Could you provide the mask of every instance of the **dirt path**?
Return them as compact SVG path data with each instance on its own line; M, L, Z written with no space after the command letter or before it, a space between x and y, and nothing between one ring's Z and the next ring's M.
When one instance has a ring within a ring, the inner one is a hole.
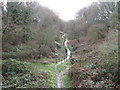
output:
M64 74L65 74L65 73L69 68L68 66L64 71L58 72L57 68L59 68L57 66L67 61L67 59L68 61L70 57L70 53L71 53L67 45L68 39L64 37L67 35L65 34L61 37L64 38L65 38L64 45L65 49L67 50L66 54L66 58L63 60L59 62L55 65L55 68L57 80L57 87L60 88L64 88L64 83L62 79Z
M57 87L60 88L64 88L64 81L61 79L63 79L63 75L67 72L70 67L67 67L64 71L58 72L57 70L57 66L55 66L56 70L57 83Z

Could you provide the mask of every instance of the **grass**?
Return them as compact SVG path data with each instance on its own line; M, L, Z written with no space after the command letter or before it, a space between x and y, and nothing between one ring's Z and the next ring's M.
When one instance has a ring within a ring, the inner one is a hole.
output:
M66 68L70 66L70 64L69 60L57 66L58 73L59 72L64 71Z
M34 71L37 72L42 71L46 72L50 71L54 71L54 64L47 64L35 63L31 63L34 67Z
M63 77L64 83L64 88L73 88L72 84L71 83L72 80L71 79L68 75L68 74L65 73Z
M67 61L62 64L64 65L70 65L70 60L67 60Z
M64 39L62 37L60 40L61 44L61 48L60 48L63 52L65 49L63 43L64 43Z
M73 47L69 45L68 47L72 52L73 48Z
M59 72L64 71L67 67L67 65L61 65L63 64L59 65L57 69L58 71Z
M54 63L50 64L45 64L35 63L31 63L31 64L34 68L33 72L47 72L48 74L48 79L50 86L50 88L56 88L57 86L56 82L57 82L55 74L55 69L54 68L55 64Z
M68 70L66 73L66 68L67 68L71 65L69 59L68 61L63 63L60 65L59 64L57 69L60 73L61 71L65 72L63 75L64 88L73 88L72 84L71 86L71 82L72 80L71 79L68 75Z
M57 84L55 67L56 63L44 64L42 64L38 62L34 63L36 62L27 62L30 63L32 66L33 67L35 68L31 71L35 72L33 73L46 72L48 73L48 79L50 87L51 88L57 88ZM69 59L68 61L57 66L59 67L57 68L59 72L63 71L64 70L69 66L70 66L70 64ZM68 82L69 82L69 81L68 80Z

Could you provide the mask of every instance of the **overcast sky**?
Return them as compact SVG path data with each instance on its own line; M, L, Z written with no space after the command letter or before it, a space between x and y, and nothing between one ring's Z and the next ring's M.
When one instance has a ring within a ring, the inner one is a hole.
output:
M61 20L62 19L66 21L73 20L75 17L76 12L82 8L87 6L91 4L93 2L98 0L38 0L41 5L44 6L45 6L51 9L55 12L58 13L58 14Z
M64 20L67 21L75 19L75 16L78 10L80 10L80 9L88 6L93 2L99 1L97 0L19 0L20 1L37 1L43 6L45 6L51 9L58 14L59 18ZM1 1L5 1L3 2L7 3L7 0L0 0ZM13 0L13 1L17 1L17 0Z

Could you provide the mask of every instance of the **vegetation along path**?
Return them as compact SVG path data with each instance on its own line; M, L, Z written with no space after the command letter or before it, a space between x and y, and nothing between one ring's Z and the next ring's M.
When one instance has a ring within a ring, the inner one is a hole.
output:
M66 58L56 64L55 67L56 74L57 80L57 87L59 88L63 88L64 87L63 84L64 82L62 80L63 75L69 68L68 66L64 71L58 72L57 67L59 65L67 61L67 59L68 61L70 57L70 53L71 53L67 45L68 39L64 37L67 35L65 34L61 37L66 40L64 42L64 47L66 51Z

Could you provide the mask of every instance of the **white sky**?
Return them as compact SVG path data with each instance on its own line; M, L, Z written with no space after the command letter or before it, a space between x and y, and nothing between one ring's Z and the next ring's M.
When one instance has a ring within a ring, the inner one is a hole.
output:
M11 0L12 1L37 1L43 6L45 6L51 9L58 14L59 18L64 20L67 21L75 19L75 16L78 11L79 10L83 8L84 7L85 7L89 6L92 2L97 1L99 0ZM4 1L6 3L8 1L10 0L8 0L0 0L0 1Z
M98 0L38 0L41 5L44 6L45 6L51 9L55 12L58 13L60 19L62 19L66 21L73 20L75 18L76 12L82 8L87 6L91 4L93 2Z

